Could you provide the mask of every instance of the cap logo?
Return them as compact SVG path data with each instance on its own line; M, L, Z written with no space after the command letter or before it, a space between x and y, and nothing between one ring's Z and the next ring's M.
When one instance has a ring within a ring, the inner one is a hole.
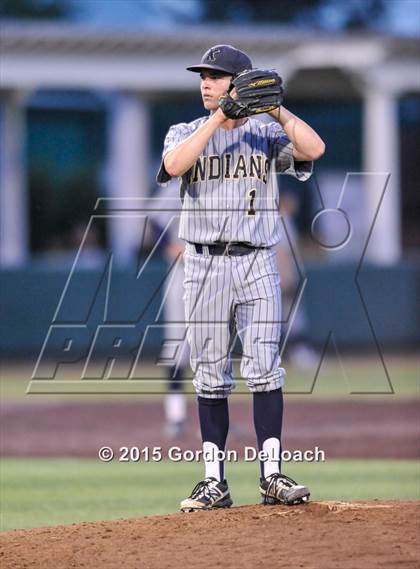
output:
M216 60L216 54L221 53L221 50L219 49L211 49L209 54L207 58L208 62L209 61L215 62Z

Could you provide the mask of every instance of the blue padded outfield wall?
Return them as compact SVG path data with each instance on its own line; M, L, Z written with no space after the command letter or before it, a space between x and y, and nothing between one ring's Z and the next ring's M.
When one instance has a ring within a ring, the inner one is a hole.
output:
M152 356L158 353L162 338L160 307L166 264L159 259L154 259L138 280L130 273L116 270L112 271L80 270L69 279L69 268L58 269L31 267L19 270L4 270L0 271L1 293L1 346L3 355L14 357L38 354L49 332L47 340L48 354L63 351L63 345L71 339L75 350L85 353L96 333L95 349L99 352L107 347L115 336L122 338L127 350L136 350L147 328L143 354ZM420 342L420 264L408 261L391 267L364 266L356 281L357 265L315 265L306 267L306 282L302 299L306 308L310 339L317 345L322 346L331 331L340 349L358 349L369 350L375 348L373 330L381 348L411 348ZM98 324L108 324L98 333ZM358 293L357 282L363 298ZM55 327L48 332L52 323Z

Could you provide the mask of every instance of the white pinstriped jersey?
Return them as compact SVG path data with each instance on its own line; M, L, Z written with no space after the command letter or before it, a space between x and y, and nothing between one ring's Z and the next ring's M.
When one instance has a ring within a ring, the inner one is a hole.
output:
M286 173L303 181L309 178L312 172L312 162L295 162L292 155L293 146L279 123L271 122L267 124L250 117L245 124L232 130L216 129L194 166L181 177L181 192L182 208L179 237L189 242L207 244L218 242L244 242L257 246L273 246L281 237L278 190L274 173ZM189 123L181 123L170 127L164 143L163 157L189 136L207 120L209 116L199 118ZM163 160L157 178L158 183L167 183L171 178L164 169Z

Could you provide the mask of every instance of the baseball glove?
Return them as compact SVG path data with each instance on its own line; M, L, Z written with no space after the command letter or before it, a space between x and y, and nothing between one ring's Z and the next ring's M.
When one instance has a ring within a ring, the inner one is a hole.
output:
M282 80L276 72L271 70L250 69L242 72L233 78L228 92L219 98L219 106L227 117L233 119L237 119L257 114L268 112L277 108L281 105L283 96ZM237 98L233 98L230 94L234 88Z

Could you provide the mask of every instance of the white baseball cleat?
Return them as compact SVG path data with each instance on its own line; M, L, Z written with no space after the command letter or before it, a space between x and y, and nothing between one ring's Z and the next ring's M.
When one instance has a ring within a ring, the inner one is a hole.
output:
M219 482L215 477L208 477L195 486L190 496L181 502L180 507L181 511L188 512L199 510L206 510L216 508L229 508L233 503L231 499L228 486L226 480Z
M279 504L294 505L303 503L309 500L310 493L308 488L298 484L292 479L282 474L275 473L260 481L260 492L262 496L264 505L272 505Z

